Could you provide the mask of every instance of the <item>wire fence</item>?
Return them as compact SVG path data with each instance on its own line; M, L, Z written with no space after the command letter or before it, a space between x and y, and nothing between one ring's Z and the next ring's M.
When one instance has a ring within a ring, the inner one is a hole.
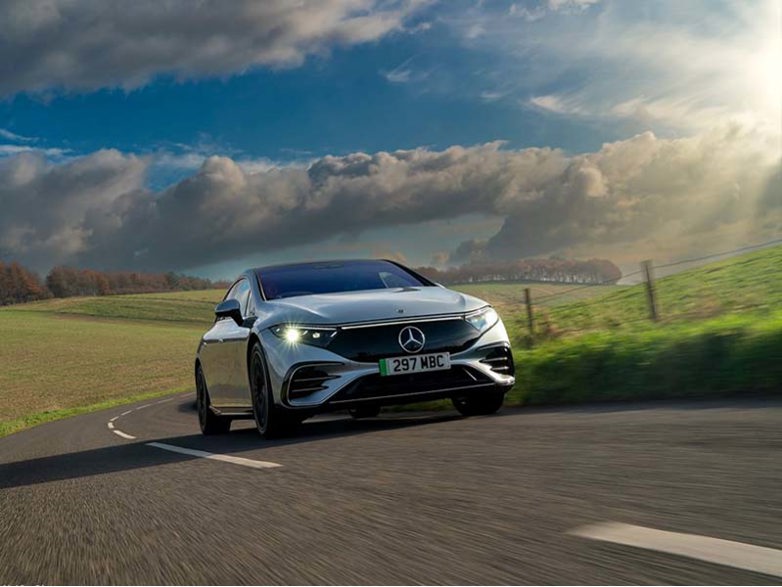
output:
M667 323L712 317L729 312L748 312L771 306L765 291L775 287L782 288L782 283L767 283L762 275L754 276L747 295L736 296L736 290L702 278L691 284L654 278L654 271L703 262L782 244L782 237L764 242L718 252L656 265L649 261L642 261L640 269L623 275L619 281L640 275L644 277L640 283L618 287L615 291L579 299L572 299L574 294L603 285L616 285L616 280L580 285L541 295L533 295L530 287L524 290L528 334L531 341L565 334L644 323Z

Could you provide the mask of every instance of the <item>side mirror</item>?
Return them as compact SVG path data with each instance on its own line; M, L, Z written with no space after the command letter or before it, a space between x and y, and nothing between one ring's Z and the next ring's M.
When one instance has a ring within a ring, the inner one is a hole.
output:
M228 299L218 304L215 308L215 314L217 319L228 317L234 320L237 325L241 326L243 323L243 319L240 305L238 300L234 299Z

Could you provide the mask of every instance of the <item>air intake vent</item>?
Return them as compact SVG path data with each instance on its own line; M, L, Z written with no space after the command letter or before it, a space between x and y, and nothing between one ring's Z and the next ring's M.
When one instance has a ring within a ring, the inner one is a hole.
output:
M295 371L288 385L288 398L293 399L304 397L325 389L325 383L330 380L338 378L338 375L331 375L320 367L304 367Z
M514 375L515 369L512 354L509 348L505 347L497 347L490 350L487 354L485 358L480 362L489 365L492 371L505 375Z

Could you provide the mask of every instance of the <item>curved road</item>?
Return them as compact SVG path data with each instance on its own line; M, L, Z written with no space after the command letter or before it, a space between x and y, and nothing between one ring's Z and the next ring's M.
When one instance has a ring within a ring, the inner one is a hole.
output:
M305 423L298 437L277 442L262 441L248 423L238 423L227 437L201 437L189 394L162 401L117 408L44 425L0 440L0 583L242 584L249 583L687 583L778 584L774 560L782 561L782 404L779 400L655 404L503 411L499 416L463 419L452 414L390 415L361 423L334 416ZM629 526L603 526L610 537L596 540L584 526L611 522ZM726 557L724 564L708 559Z

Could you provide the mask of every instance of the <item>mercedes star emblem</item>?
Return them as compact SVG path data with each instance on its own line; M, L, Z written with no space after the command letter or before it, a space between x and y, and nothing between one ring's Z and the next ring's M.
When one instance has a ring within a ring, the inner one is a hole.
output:
M419 329L412 326L407 326L400 331L398 341L402 349L408 353L416 353L423 349L425 342L425 334Z

